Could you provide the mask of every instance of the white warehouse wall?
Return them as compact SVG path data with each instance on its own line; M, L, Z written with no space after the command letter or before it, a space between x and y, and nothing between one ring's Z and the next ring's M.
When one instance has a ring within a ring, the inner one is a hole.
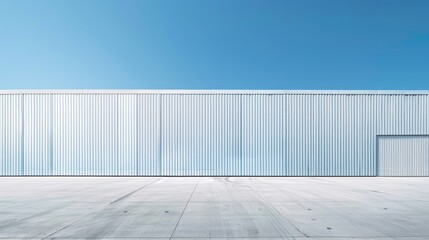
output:
M392 135L429 135L428 92L420 91L246 91L116 90L41 90L37 91L0 91L0 175L135 175L152 176L156 175L207 176L241 175L250 176L376 176L378 172L377 147L377 136Z

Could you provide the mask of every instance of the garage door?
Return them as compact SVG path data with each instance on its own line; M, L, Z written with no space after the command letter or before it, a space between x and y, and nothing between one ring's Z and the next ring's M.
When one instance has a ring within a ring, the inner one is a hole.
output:
M379 172L380 176L429 176L429 136L378 136L378 150Z

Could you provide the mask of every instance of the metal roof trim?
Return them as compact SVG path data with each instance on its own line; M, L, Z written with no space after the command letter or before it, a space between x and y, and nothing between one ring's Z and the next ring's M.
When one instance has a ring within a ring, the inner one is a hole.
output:
M320 95L373 95L429 95L429 90L203 90L205 89L197 90L167 89L161 89L157 90L153 89L39 89L30 90L32 89L25 89L21 90L17 89L15 90L0 90L0 94L77 94L304 94L313 95L311 94Z

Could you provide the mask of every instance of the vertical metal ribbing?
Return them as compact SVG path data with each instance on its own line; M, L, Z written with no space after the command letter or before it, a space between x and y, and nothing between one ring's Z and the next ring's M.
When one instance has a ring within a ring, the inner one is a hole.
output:
M53 175L54 171L53 166L53 95L51 92L50 97L50 123L49 146L49 160L50 175Z
M25 94L21 93L21 120L20 118L21 124L21 133L20 131L21 141L21 175L24 175L24 95Z
M373 126L375 129L374 133L376 135L371 137L375 138L375 145L376 143L375 150L375 161L376 167L375 172L376 170L376 176L380 176L380 172L379 155L379 140L377 136L377 135L379 132L379 127L378 123L380 122L380 116L381 106L383 98L380 96L376 96L375 101L376 102L375 107L375 116L373 116L375 119L373 121L374 126Z
M157 175L161 175L163 174L162 169L163 166L162 165L162 129L162 98L160 93L158 93L158 97L159 111L159 153L158 151L159 157L159 174Z
M125 166L120 165L119 162L120 162L119 155L120 144L119 137L120 132L119 131L119 94L116 94L116 168L116 174L117 176L120 171L119 168Z
M243 101L242 102L243 94L240 94L240 105L239 103L240 109L240 120L239 118L240 128L239 143L240 149L239 153L240 163L240 175L244 174L243 173L243 153L242 148L243 148L242 144L243 126L242 112L243 106L242 107Z
M136 145L135 148L136 160L135 158L136 164L136 175L140 176L140 170L139 172L140 167L139 162L139 107L138 94L136 94L135 97L135 103L136 107L135 112L136 110L135 116L136 114L135 125L135 129L136 127L135 134L136 138L135 141Z

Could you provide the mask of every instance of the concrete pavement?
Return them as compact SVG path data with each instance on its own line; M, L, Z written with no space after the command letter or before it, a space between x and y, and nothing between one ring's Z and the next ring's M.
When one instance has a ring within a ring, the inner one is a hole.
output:
M0 177L0 238L63 239L136 239L286 239L429 239L429 178L301 177L239 177L128 177Z

